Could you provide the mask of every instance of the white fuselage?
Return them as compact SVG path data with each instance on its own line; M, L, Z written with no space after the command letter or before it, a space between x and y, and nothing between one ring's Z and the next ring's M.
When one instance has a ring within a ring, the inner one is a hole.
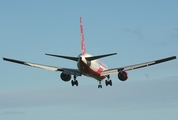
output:
M92 77L98 80L101 80L105 78L105 76L100 76L100 73L103 71L108 69L106 65L99 60L86 61L88 60L84 59L87 57L91 57L91 55L86 53L83 55L80 54L79 57L79 59L77 64L78 68L82 73L82 74L87 76Z

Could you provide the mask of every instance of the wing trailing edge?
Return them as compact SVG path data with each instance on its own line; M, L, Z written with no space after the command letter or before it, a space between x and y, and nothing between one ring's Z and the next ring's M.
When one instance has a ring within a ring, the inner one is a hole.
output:
M100 73L102 74L99 75L103 76L111 74L116 74L120 71L122 70L127 71L141 68L146 67L153 65L154 65L165 62L176 59L176 56L171 56L173 57L169 57L157 60L152 61L139 64L132 65L123 67L117 68L106 70Z
M60 71L68 74L80 76L83 74L77 69L65 68L61 68L53 66L39 64L28 62L18 60L7 58L3 58L3 60L10 62L11 62L24 65L34 67L48 70L55 71Z

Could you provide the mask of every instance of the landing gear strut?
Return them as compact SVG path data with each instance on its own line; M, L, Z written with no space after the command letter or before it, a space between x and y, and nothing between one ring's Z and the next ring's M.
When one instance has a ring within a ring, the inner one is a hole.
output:
M105 80L106 87L107 86L109 85L112 86L112 80L110 80L110 76L108 74L107 76L107 80Z
M76 80L77 76L75 74L74 76L74 80L71 81L72 86L76 85L77 87L78 85L78 81Z

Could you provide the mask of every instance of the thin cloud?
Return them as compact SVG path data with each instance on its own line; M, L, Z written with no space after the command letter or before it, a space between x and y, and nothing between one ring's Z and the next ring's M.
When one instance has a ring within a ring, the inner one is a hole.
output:
M5 112L1 114L0 115L21 115L25 114L25 112L21 112L13 111L8 111L6 112Z
M144 40L144 36L142 30L140 29L135 30L128 28L123 29L124 32L135 35L137 36L139 40Z
M107 87L103 85L103 89L98 89L96 85L73 87L46 90L26 91L21 91L19 92L15 91L11 93L5 94L0 96L0 104L1 108L12 108L27 107L50 106L58 106L62 107L73 106L82 106L98 108L123 108L123 109L128 107L133 106L133 109L141 109L145 107L149 108L153 108L161 106L166 107L173 103L178 103L178 94L174 91L178 91L178 86L177 88L178 80L177 82L178 76L172 77L161 80L138 81L132 82L127 81L119 83L120 84L115 84L111 87ZM7 112L3 114L25 114L22 112ZM174 104L175 107L178 107L178 104ZM136 106L141 106L139 107Z

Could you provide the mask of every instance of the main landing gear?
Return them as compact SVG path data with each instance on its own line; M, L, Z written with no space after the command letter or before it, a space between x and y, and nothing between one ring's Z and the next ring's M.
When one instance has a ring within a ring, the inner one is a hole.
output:
M110 80L110 76L108 74L107 76L107 80L105 80L106 87L107 86L109 85L112 86L112 80ZM99 81L99 83L98 88L102 88L101 81Z
M78 81L76 80L77 76L75 74L74 76L74 80L71 81L72 86L76 85L77 87L78 85Z
M106 87L107 86L109 85L112 86L112 80L110 80L110 76L108 74L107 76L107 80L105 80Z

